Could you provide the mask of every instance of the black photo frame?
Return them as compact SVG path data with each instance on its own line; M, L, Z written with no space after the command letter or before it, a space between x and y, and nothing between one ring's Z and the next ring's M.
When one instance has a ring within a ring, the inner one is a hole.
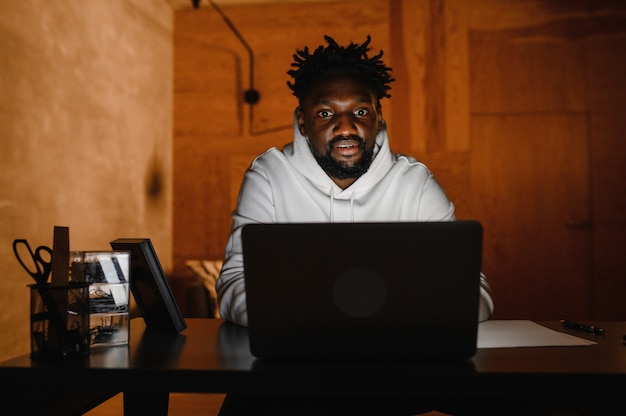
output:
M119 238L109 243L114 250L123 250L130 251L130 288L148 329L164 332L179 333L187 327L185 320L178 306L154 248L149 238Z

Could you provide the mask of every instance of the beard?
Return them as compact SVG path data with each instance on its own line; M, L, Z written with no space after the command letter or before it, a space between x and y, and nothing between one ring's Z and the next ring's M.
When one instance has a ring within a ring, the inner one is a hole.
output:
M373 149L366 149L365 142L361 137L354 135L347 136L349 137L341 136L335 137L329 142L326 151L326 155L320 152L310 144L309 145L314 157L322 169L331 177L338 179L354 179L358 178L367 172L373 160ZM344 162L336 160L332 155L331 150L336 143L346 139L354 140L359 142L359 147L363 152L361 157L354 165L349 165Z

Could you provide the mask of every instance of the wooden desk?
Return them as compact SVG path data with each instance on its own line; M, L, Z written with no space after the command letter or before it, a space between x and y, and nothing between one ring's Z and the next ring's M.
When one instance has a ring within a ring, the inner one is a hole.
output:
M131 323L131 340L128 346L93 349L88 357L50 362L35 362L25 355L0 363L0 374L6 385L1 409L9 409L13 404L9 399L26 400L34 406L51 406L44 400L28 400L34 392L52 402L93 392L109 397L123 390L127 415L136 410L144 414L167 414L168 392L201 392L333 397L364 398L373 396L395 398L419 398L534 399L561 397L565 400L610 400L619 398L626 389L626 348L621 337L626 333L626 322L602 322L596 323L606 329L606 335L598 336L563 329L558 322L538 322L548 327L599 342L593 346L524 348L479 349L474 358L463 363L427 363L400 361L370 362L267 362L253 358L248 350L246 329L217 319L187 319L188 328L178 336L148 333L142 319L133 319Z

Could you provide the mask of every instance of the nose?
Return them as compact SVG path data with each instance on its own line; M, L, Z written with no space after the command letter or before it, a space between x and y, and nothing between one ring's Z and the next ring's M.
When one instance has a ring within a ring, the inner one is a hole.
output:
M357 134L357 129L351 114L342 114L337 117L335 125L333 130L335 135L347 136Z

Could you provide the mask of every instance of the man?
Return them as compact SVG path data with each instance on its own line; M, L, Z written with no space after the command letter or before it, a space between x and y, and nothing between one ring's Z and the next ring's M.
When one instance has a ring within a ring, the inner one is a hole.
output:
M392 153L389 146L386 127L382 114L381 99L390 97L391 68L386 67L381 59L383 51L370 58L367 54L370 37L361 45L350 43L347 47L339 46L330 36L324 36L328 46L320 46L311 53L306 47L294 54L293 69L287 72L294 80L287 84L299 101L294 118L294 140L282 149L272 148L256 158L245 174L233 218L231 233L225 251L224 263L216 285L222 318L244 326L248 323L245 294L241 230L246 223L309 222L415 221L454 221L454 206L426 166L411 157ZM487 320L493 312L493 303L486 278L481 275L479 321Z

